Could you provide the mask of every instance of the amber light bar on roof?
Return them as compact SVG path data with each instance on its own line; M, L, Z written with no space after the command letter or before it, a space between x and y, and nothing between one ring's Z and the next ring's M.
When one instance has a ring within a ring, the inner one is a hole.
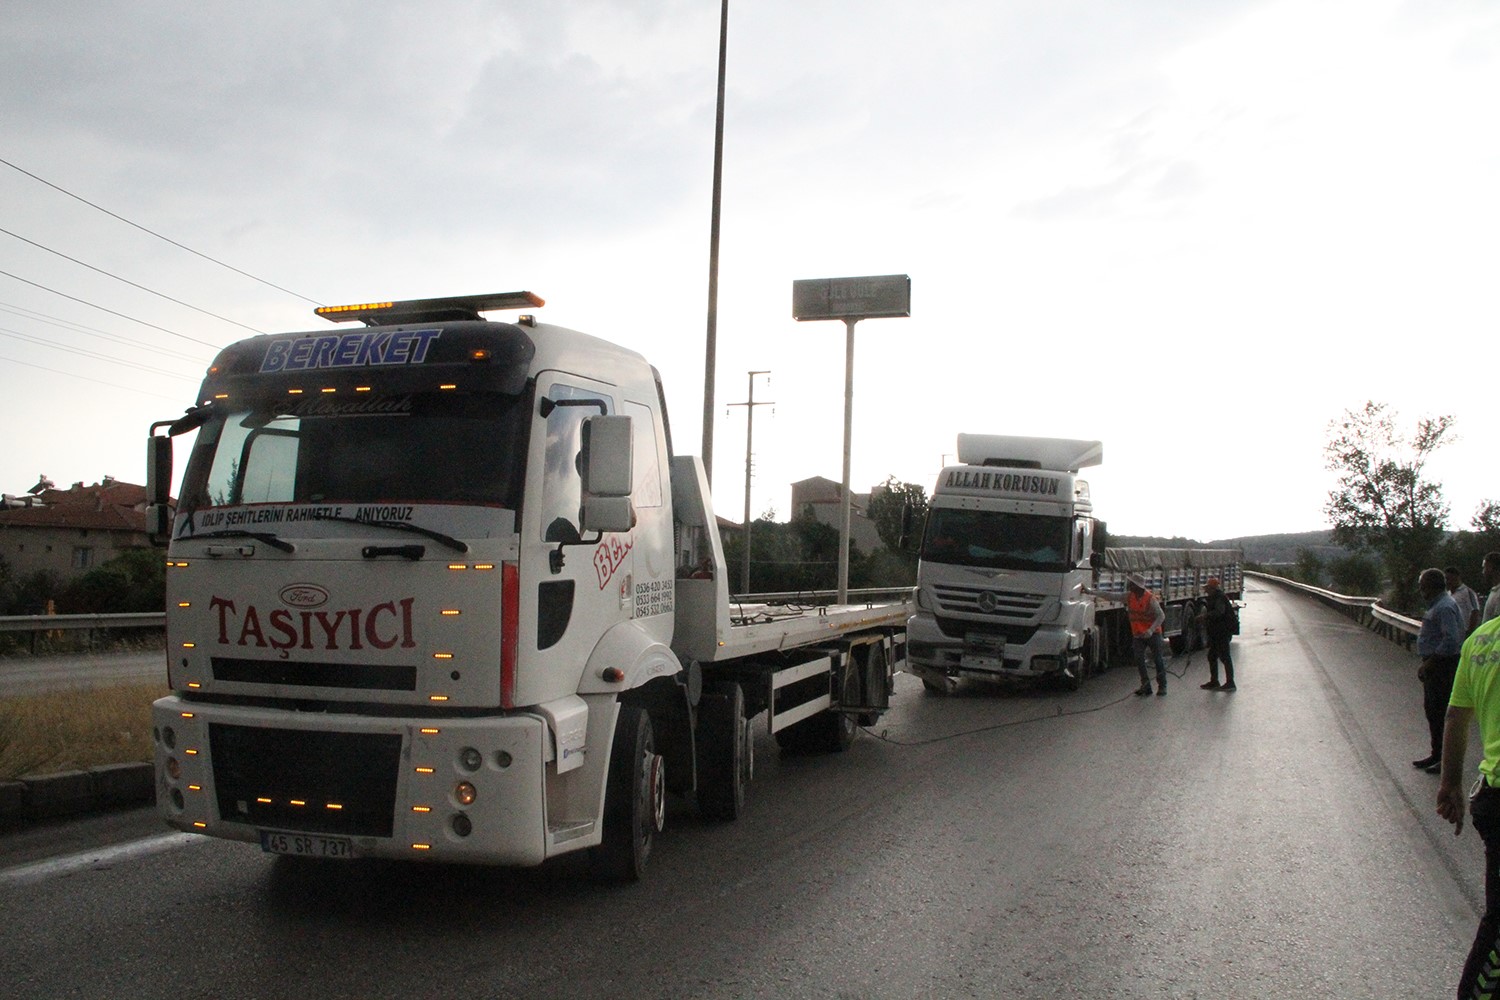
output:
M542 298L529 291L512 292L398 301L391 301L316 307L315 314L334 322L358 321L373 325L413 322L430 322L480 320L482 311L539 307L545 304Z

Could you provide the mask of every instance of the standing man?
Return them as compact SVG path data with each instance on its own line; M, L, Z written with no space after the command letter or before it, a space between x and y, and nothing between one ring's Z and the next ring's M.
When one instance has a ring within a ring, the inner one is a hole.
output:
M1427 606L1416 642L1418 655L1422 658L1418 673L1424 689L1424 708L1429 726L1431 754L1412 762L1414 767L1433 773L1439 773L1442 756L1444 724L1464 636L1464 628L1458 606L1446 589L1446 580L1442 570L1430 568L1422 571L1418 583L1420 593Z
M1485 908L1461 976L1457 995L1461 998L1490 994L1500 976L1500 883L1500 618L1493 618L1482 624L1464 645L1447 714L1437 801L1437 814L1455 825L1455 836L1462 832L1465 804L1462 773L1471 720L1477 717L1483 748L1476 791L1469 803L1474 826L1485 846Z
M1482 580L1489 589L1488 595L1484 603L1481 616L1483 622L1500 616L1500 552L1491 551L1484 556L1482 562Z
M1458 568L1450 566L1445 571L1446 587L1458 606L1463 620L1465 638L1477 627L1481 620L1481 603L1475 591L1463 583Z
M1235 691L1234 669L1230 653L1230 644L1234 629L1235 611L1231 601L1222 591L1219 578L1211 577L1205 583L1206 596L1203 607L1198 616L1203 625L1207 644L1207 657L1210 673L1210 680L1200 686L1206 690ZM1219 660L1224 664L1225 682L1221 687L1219 679Z
M1144 578L1134 573L1127 575L1126 603L1132 636L1133 649L1142 685L1135 691L1139 697L1152 694L1146 658L1148 650L1154 656L1157 684L1156 694L1164 697L1166 693L1166 669L1162 649L1165 614L1158 600L1147 587Z

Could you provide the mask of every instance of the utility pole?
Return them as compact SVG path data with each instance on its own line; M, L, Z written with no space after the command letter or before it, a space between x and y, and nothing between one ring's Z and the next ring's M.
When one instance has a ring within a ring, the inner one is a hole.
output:
M754 407L758 405L774 405L774 401L755 402L754 397L754 376L759 375L769 375L769 371L748 371L748 393L746 402L727 404L731 406L745 406L747 410L747 428L745 462L744 514L743 527L743 560L741 594L750 594L751 536L751 498L753 419Z

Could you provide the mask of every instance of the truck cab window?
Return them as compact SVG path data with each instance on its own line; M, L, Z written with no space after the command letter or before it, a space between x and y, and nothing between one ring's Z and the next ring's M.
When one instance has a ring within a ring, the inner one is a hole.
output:
M459 396L429 394L362 400L359 408L322 403L299 414L297 407L244 410L213 418L199 435L184 483L184 495L196 507L267 503L468 503L517 508L524 471L524 435L518 432L525 407L519 397L488 393Z
M582 481L578 463L581 454L583 421L599 412L597 407L572 405L553 407L545 418L546 441L542 487L542 519L543 540L549 542L577 542L581 536ZM545 397L557 401L571 399L603 400L609 413L616 412L613 399L594 390L558 383L546 390Z

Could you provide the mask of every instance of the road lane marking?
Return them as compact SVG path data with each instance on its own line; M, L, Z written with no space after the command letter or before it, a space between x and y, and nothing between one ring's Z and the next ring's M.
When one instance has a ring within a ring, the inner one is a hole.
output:
M205 841L202 836L185 833L168 833L109 847L85 851L57 858L24 864L0 871L0 886L27 885L70 874L83 869L106 867L116 862L132 860L183 847L191 843Z

